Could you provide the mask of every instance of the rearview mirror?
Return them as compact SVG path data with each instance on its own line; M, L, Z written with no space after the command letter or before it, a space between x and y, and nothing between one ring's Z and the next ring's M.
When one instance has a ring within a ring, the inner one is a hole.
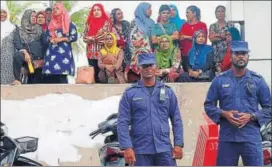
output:
M21 153L22 154L30 152L35 152L37 150L38 146L38 138L26 136L26 137L17 138L15 139L19 144L21 147L20 151Z

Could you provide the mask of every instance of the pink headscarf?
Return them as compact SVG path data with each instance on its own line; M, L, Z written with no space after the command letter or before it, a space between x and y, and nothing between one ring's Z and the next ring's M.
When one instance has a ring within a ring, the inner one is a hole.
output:
M49 31L51 36L54 38L56 38L55 30L62 28L64 34L68 34L69 32L70 23L71 23L70 17L68 13L63 4L64 3L55 3L53 6L53 10L55 7L59 8L60 12L60 14L59 15L55 15L53 11L52 16L48 29Z

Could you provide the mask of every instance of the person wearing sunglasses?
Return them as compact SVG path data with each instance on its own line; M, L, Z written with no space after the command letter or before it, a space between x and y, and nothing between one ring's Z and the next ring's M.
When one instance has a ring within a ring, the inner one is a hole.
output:
M213 122L220 125L219 141L216 166L237 166L238 164L239 156L241 156L243 161L243 166L263 166L262 138L260 132L260 127L271 119L271 97L269 87L262 76L246 68L249 60L249 54L248 43L244 41L231 41L231 59L232 65L231 69L222 73L213 80L209 89L207 95L204 105L206 113ZM217 107L217 103L219 100L219 107ZM259 103L261 107L259 108Z
M156 65L156 59L154 53L143 53L138 56L138 63L141 75L141 80L131 86L124 92L119 105L119 110L117 126L118 138L120 144L120 148L124 151L124 157L126 162L131 166L176 166L176 159L181 159L183 156L182 147L183 149L183 126L176 95L174 93L172 89L154 78L157 69ZM174 147L172 147L170 139L170 129L168 119L171 120L174 139ZM129 126L131 127L131 131L129 131Z

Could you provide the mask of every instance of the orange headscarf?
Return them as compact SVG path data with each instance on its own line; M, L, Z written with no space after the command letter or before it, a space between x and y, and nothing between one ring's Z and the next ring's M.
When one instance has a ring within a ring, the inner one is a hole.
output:
M68 34L69 32L70 23L71 23L70 17L68 13L63 4L64 3L55 3L53 6L53 10L56 6L60 11L60 13L59 15L55 15L53 11L52 16L48 29L49 31L51 36L54 38L56 38L55 30L62 28L64 34Z

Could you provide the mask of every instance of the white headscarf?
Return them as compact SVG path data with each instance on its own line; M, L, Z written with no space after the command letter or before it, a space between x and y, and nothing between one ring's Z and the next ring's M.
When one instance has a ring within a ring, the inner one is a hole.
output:
M15 25L12 24L9 19L10 19L9 16L9 11L7 6L6 1L1 1L1 10L5 10L7 13L7 19L4 21L2 22L1 20L1 42L2 44L2 40L7 36L15 29Z

